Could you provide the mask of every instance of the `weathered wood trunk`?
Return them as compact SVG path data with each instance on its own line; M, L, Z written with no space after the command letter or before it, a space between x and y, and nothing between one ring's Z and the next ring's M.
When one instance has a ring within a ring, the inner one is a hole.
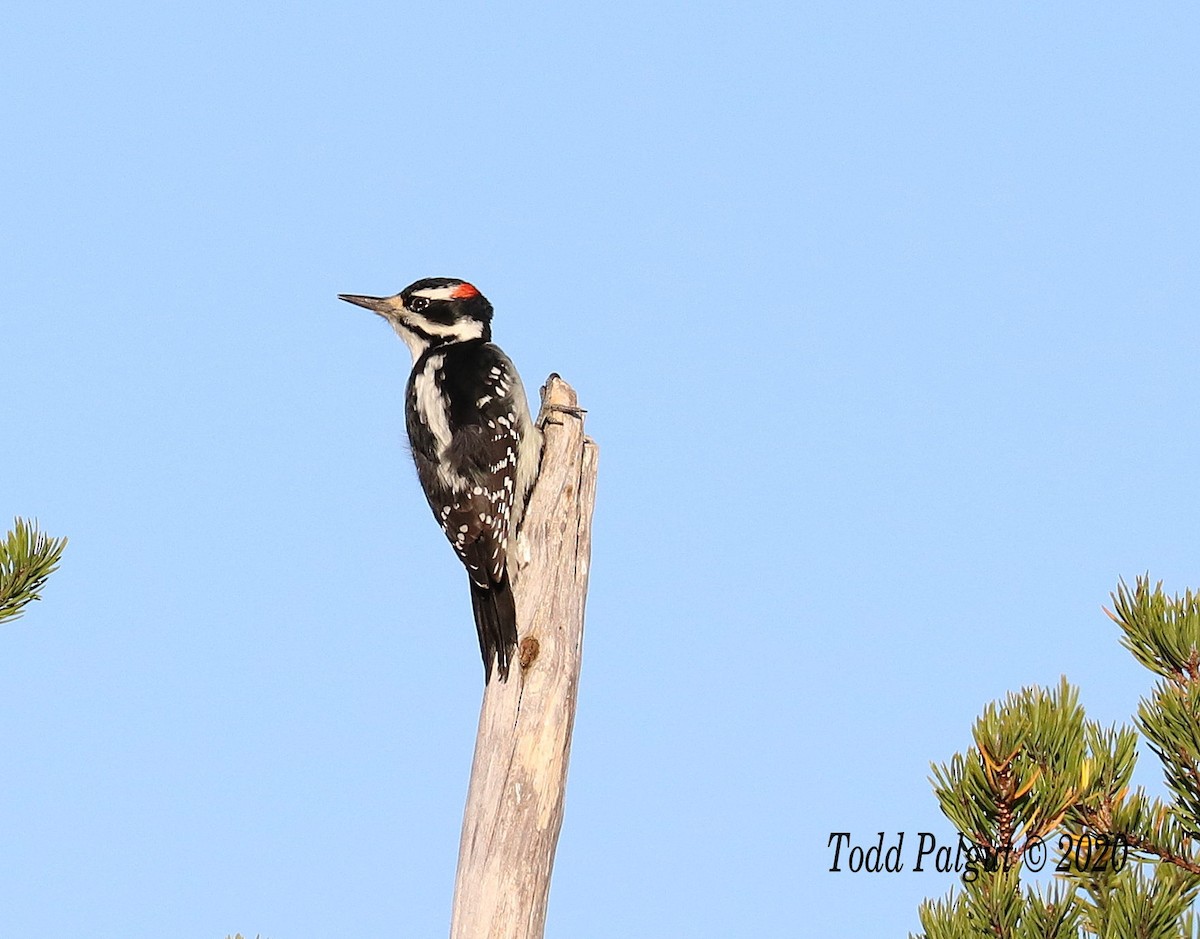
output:
M522 524L522 540L530 562L518 568L514 582L520 638L519 659L505 684L493 678L485 690L462 830L450 939L542 939L554 856L561 825L580 665L598 451L594 442L583 434L583 414L571 387L553 374L543 390L542 415L545 437L541 469Z

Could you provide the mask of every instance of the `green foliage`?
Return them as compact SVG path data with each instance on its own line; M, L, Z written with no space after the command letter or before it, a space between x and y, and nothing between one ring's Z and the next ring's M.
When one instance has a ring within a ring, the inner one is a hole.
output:
M1064 678L1054 691L1035 687L1009 694L1003 702L990 703L973 728L974 745L964 755L956 754L948 764L933 766L934 789L942 810L961 833L990 852L1018 858L1027 842L1044 838L1057 828L1071 807L1105 787L1110 790L1126 786L1135 761L1136 733L1131 730L1107 732L1086 720L1076 691Z
M1138 577L1132 592L1122 580L1113 596L1114 610L1108 614L1123 630L1122 644L1131 651L1140 663L1157 674L1169 680L1195 679L1198 674L1197 665L1200 660L1200 596L1189 590L1181 597L1168 598L1162 591L1160 582L1151 591L1148 577Z
M957 829L975 844L982 861L946 899L926 901L918 912L925 939L985 936L995 939L1200 939L1200 927L1192 908L1200 893L1200 711L1200 593L1169 597L1145 578L1138 578L1133 589L1119 583L1109 615L1122 629L1122 644L1160 679L1149 698L1141 700L1134 727L1103 727L1086 719L1075 689L1064 678L1054 690L1030 686L988 706L972 728L973 745L943 764L933 764L931 781L940 807ZM1137 758L1139 730L1162 763L1172 799L1165 803L1129 786ZM1021 886L1022 871L1058 870L1051 887Z
M918 911L924 935L928 939L962 939L969 936L1001 936L1016 939L1078 939L1082 923L1080 907L1071 896L1068 888L1053 887L1044 895L1033 889L1021 890L1017 867L996 870L993 875L975 880L965 885L964 890L941 901L926 901Z
M56 539L39 532L35 523L31 524L17 517L13 528L0 543L0 623L19 617L23 609L29 602L40 599L39 591L51 573L58 567L67 538Z

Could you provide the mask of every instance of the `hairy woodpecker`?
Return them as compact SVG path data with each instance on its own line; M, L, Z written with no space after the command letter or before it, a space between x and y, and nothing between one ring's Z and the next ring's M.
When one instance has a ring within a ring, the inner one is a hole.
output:
M491 339L492 305L473 285L455 278L425 278L389 298L341 294L338 298L373 311L388 321L410 349L414 364L406 387L405 412L407 433L419 478L432 511L467 570L474 615L487 682L495 659L501 681L507 679L517 638L516 615L507 562L540 461L541 434L531 418L524 389L513 363Z

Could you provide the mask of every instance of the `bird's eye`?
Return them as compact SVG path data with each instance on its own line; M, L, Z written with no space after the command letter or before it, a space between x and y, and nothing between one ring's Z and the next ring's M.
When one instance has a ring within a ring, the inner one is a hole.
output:
M408 303L408 307L411 312L419 313L429 306L429 298L419 297L412 297Z

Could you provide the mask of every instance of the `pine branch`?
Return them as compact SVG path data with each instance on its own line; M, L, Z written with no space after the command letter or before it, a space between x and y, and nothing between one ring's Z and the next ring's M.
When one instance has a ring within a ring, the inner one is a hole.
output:
M1120 582L1108 615L1122 628L1122 642L1159 680L1150 698L1141 700L1134 726L1105 728L1085 719L1076 691L1064 680L1057 689L1028 688L987 706L973 728L973 746L933 769L934 790L943 811L961 832L966 833L988 854L975 879L943 901L922 904L920 917L926 939L957 939L966 935L1018 939L1177 939L1197 937L1197 919L1192 911L1200 889L1200 591L1169 597L1146 577L1138 577L1132 589ZM1129 788L1137 756L1139 730L1161 762L1173 798L1166 803ZM1023 866L1044 865L1045 853L1033 854L1030 845L1040 842L1066 846L1054 865L1059 889L1045 896L1036 889L1021 892L1019 879Z
M1125 837L1130 847L1143 853L1155 856L1191 874L1200 875L1200 863L1175 853L1171 850L1135 834L1126 834Z
M31 524L16 517L13 528L0 543L0 623L18 618L27 604L41 598L39 592L49 576L57 568L64 548L67 542L66 538L52 538L39 531L35 522Z
M1113 609L1104 611L1123 631L1122 642L1145 667L1171 682L1184 684L1200 680L1200 594L1187 589L1183 596L1168 597L1163 591L1161 581L1152 586L1148 574L1136 578L1134 587L1130 589L1122 580L1112 595Z

